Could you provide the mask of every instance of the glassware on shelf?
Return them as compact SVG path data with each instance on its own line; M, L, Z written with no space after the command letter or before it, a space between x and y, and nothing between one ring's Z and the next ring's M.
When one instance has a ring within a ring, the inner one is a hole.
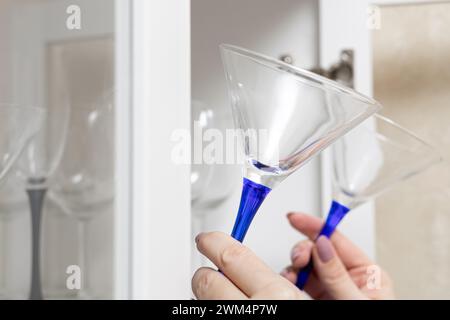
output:
M34 107L22 107L11 104L0 104L0 189L2 186L2 182L8 178L7 175L18 159L20 155L33 138L41 128L46 118L46 112L42 109Z
M323 235L330 237L340 222L349 211L384 192L396 184L418 174L441 161L441 157L435 149L412 133L391 120L380 115L376 115L365 123L337 141L332 147L334 164L333 177L333 199L327 218L321 231L318 236ZM299 272L296 285L302 290L313 268L312 259L309 264Z
M81 299L89 299L94 298L88 285L89 269L86 253L86 228L88 223L98 215L112 208L114 197L114 123L113 93L111 92L92 104L72 106L71 119L69 127L66 146L61 163L55 175L49 194L52 201L56 203L61 213L75 219L78 225L78 256L77 263L81 273L81 287L72 298Z
M232 121L231 117L226 114L220 108L210 108L204 103L198 100L193 100L191 107L192 126L191 129L191 196L193 211L195 215L201 216L207 209L218 205L228 197L233 189L235 179L233 176L236 172L236 168L226 162L224 150L225 146L223 139L218 143L217 139L221 139L226 136L226 128ZM222 149L208 152L209 145L215 143ZM220 185L215 184L214 181L221 181Z
M68 122L70 117L70 108L68 103L63 103L46 108L46 116L40 129L30 141L18 161L18 174L24 182L30 205L32 226L32 278L30 292L30 299L37 300L42 299L42 295L40 275L40 236L42 208L46 193L51 179L56 169L60 162L65 143Z
M203 200L201 199L207 190L207 188L211 181L212 171L213 170L212 165L203 163L203 153L201 148L196 148L199 139L202 140L203 131L214 127L214 117L213 110L208 108L198 101L193 100L191 107L192 124L191 135L192 140L191 147L191 199L194 206ZM195 154L197 153L201 153L196 157ZM199 156L202 159L195 159ZM202 135L199 137L196 135Z
M244 183L240 206L231 236L242 242L255 214L269 192L288 176L337 139L359 124L382 107L374 100L325 78L269 57L237 47L228 45L221 45L221 51L235 124L240 133L245 156Z

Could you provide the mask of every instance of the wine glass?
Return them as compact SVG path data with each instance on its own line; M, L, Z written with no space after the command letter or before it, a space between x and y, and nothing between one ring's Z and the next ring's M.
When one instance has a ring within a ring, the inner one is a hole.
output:
M11 180L8 175L24 149L30 141L37 133L41 128L46 117L46 113L43 109L35 107L24 107L13 104L2 103L0 106L0 187L5 191L12 188L12 184L2 185L7 180ZM5 217L7 211L16 211L17 203L17 195L13 194L9 198L7 203L2 203L1 210L2 217ZM2 243L6 243L4 240Z
M349 211L385 192L398 183L418 174L440 162L442 158L434 148L411 132L387 118L380 115L376 115L365 123L337 141L333 146L334 169L333 178L333 200L325 222L318 236L330 237L341 221ZM296 284L298 288L303 289L313 268L312 259L299 273Z
M194 207L205 201L202 197L203 197L211 181L213 166L203 163L202 158L203 156L201 148L196 149L197 141L202 139L203 131L214 127L214 113L212 109L208 108L201 102L194 100L192 102L191 115L193 120L191 133L192 137L191 150L191 156L192 160L191 169L191 200ZM195 153L199 153L196 158Z
M42 208L46 193L52 177L56 169L60 162L65 142L67 131L67 127L70 116L70 109L69 104L64 102L56 105L50 105L45 109L47 115L40 130L36 134L30 141L25 149L18 162L18 175L24 182L30 205L32 226L32 276L30 292L30 299L37 300L42 299L41 283L40 276L40 237Z
M92 298L88 286L88 268L86 256L86 226L94 217L110 208L114 198L114 161L110 161L114 158L114 132L113 127L114 121L113 94L111 93L91 104L77 105L72 106L71 119L69 127L66 147L64 151L61 164L55 176L49 195L60 209L61 213L76 219L78 226L78 266L81 272L81 288L77 292L77 299L87 299Z
M239 241L243 240L255 214L269 192L288 176L303 165L315 155L381 108L380 104L372 99L325 78L285 63L245 49L229 45L220 45L235 124L240 133L245 156L243 188L240 204L232 236Z
M215 142L213 138L217 136L226 136L226 127L231 120L221 109L209 107L199 100L192 100L191 116L192 120L191 133L192 140L191 147L191 200L195 215L202 216L205 210L218 205L230 194L233 189L233 185L234 179L231 179L235 171L233 167L228 164L222 152L215 150L208 153L208 147ZM213 183L218 180L222 182L220 185Z

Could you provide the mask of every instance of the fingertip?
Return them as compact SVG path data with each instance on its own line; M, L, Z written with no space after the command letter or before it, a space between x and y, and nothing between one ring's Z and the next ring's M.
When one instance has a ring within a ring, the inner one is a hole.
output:
M295 215L295 212L288 212L286 215L286 216L288 220L293 216L291 215Z
M202 232L198 234L195 238L195 242L197 246L197 248L201 249L202 248L208 243L214 243L218 241L234 242L237 241L230 236L229 235L219 231L212 231L210 232Z
M287 213L287 217L289 220L294 219L295 219L299 216L305 215L305 213L301 212L296 212L292 211Z
M206 238L208 238L209 233L204 232L200 232L195 238L195 243L198 250L201 251L205 244Z
M307 226L310 219L311 221L311 218L315 218L310 215L302 212L296 212L289 215L288 219L290 223L293 227L298 229L298 228L303 226L306 224Z
M292 268L286 268L279 274L283 277L292 283L294 283L295 284L297 276L295 272L294 272Z
M292 227L310 237L315 236L322 226L323 222L319 217L314 216L304 213L296 213L290 217L289 221Z
M292 265L296 268L302 268L307 265L311 257L311 252L314 246L313 242L309 240L306 240L295 246L291 254L291 259Z
M202 232L198 234L197 235L194 240L197 245L201 236L202 238L203 233Z
M294 284L296 283L297 277L296 273L295 273L291 271L287 273L285 277L287 280Z
M192 277L191 281L191 285L192 291L193 291L195 295L199 286L199 281L205 273L212 269L206 267L202 267L198 269L197 269Z

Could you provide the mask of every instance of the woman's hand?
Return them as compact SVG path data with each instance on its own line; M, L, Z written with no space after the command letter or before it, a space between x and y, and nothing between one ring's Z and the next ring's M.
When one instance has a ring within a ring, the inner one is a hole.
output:
M284 278L274 272L249 249L229 236L219 232L205 233L198 235L196 239L197 248L219 268L222 273L210 268L199 268L192 279L192 289L198 299L305 299L305 294L294 286L298 271L307 264L312 255L314 263L314 268L304 290L314 299L394 299L392 284L386 273L372 262L366 255L349 240L338 232L334 233L330 241L325 237L319 237L315 244L311 239L315 239L324 222L319 218L299 213L288 214L289 221L293 227L307 236L311 240L304 240L293 248L291 256L292 264L282 274Z
M322 219L301 213L291 213L287 216L291 225L310 239L299 243L292 249L291 258L292 265L282 272L283 276L293 283L297 280L297 272L307 264L312 255L314 270L311 274L305 287L305 291L314 299L394 299L392 283L387 274L373 262L357 247L348 239L337 231L331 236L331 241L323 236L319 237L315 243L311 240L316 238L323 224Z
M303 293L295 287L295 285L273 271L250 250L239 242L229 236L219 232L212 232L199 234L196 239L197 246L198 250L208 258L220 269L222 273L210 268L201 268L197 270L192 280L192 288L195 295L198 299L246 299L250 298L257 299L302 299L305 297Z

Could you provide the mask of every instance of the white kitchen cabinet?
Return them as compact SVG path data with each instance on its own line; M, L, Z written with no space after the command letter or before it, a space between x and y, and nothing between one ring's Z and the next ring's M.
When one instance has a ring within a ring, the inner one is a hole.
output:
M198 101L218 115L219 127L232 127L228 100L218 47L219 43L231 43L275 57L289 55L297 66L308 69L319 66L326 67L337 61L342 49L353 49L355 54L355 88L365 93L371 94L371 65L367 7L367 1L308 0L235 0L231 1L207 0L135 0L11 1L3 0L1 14L19 12L20 20L2 20L6 28L0 28L1 44L0 68L9 71L0 75L1 99L28 98L24 103L46 104L48 91L45 49L51 43L70 43L98 39L109 39L111 52L81 49L78 64L87 64L95 58L98 63L77 70L85 70L77 79L81 84L102 71L105 83L113 83L115 104L113 128L114 158L102 160L114 165L114 198L110 212L99 217L88 228L87 241L90 245L89 262L90 286L95 290L97 298L141 299L190 298L190 278L196 267L206 262L196 253L193 238L198 231L219 230L230 233L238 206L240 194L240 167L216 165L211 183L224 186L225 198L214 204L191 206L190 165L173 163L171 158L174 145L173 132L179 130L191 131L191 101ZM290 177L268 197L255 218L245 243L277 271L289 263L290 247L302 238L288 226L285 213L295 210L321 216L327 212L330 195L330 157L326 151ZM64 292L65 270L77 248L74 225L67 221L58 223L59 216L47 215L43 242L46 247L42 259L51 281L42 285L61 285ZM373 257L374 243L373 207L369 204L354 211L341 228ZM37 81L28 81L25 88L16 82L11 85L15 70L8 61L16 43L27 45L28 36L33 40L35 67L32 72ZM30 267L27 209L24 204L23 213L13 226L22 237L9 238L10 252L22 247L22 263ZM66 11L71 4L80 7L81 29L68 29L66 23L72 11ZM28 275L12 283L26 291ZM109 57L114 57L107 70L99 68L100 62L105 63ZM71 87L74 99L80 98L75 93L82 89ZM92 89L93 96L100 89ZM27 274L26 266L21 273Z
M338 10L341 15L332 15L337 6L331 1L218 1L192 0L190 6L176 2L135 1L131 12L139 12L133 19L134 49L138 49L132 73L138 86L135 101L145 98L152 111L148 116L158 119L172 117L171 122L154 124L153 128L142 123L148 138L162 130L189 127L189 100L198 101L218 113L222 127L231 127L228 100L218 48L219 43L235 44L273 56L290 55L296 65L304 68L327 67L336 61L343 49L355 49L355 87L366 94L371 94L371 77L367 4L361 1L356 5L351 1ZM177 168L179 174L160 179L161 170L154 171L148 167L153 149L161 150L160 140L144 154L149 160L139 164L143 173L149 170L158 178L153 188L167 191L162 195L154 192L153 197L144 192L141 198L134 195L135 207L153 208L159 213L150 218L142 216L143 221L135 231L147 242L142 243L141 254L132 260L142 274L132 273L139 283L132 290L138 297L187 297L190 289L188 276L198 265L207 263L195 251L193 239L197 231L220 230L229 233L237 210L240 193L240 168L217 166L214 183L232 187L225 200L210 206L197 205L192 209L186 201L189 185L186 180L188 168ZM288 179L266 200L255 219L246 243L276 270L288 264L290 246L301 238L288 225L284 216L289 210L299 210L322 216L328 209L331 176L329 167L331 159L325 154L322 158L318 157ZM369 204L354 212L343 224L344 231L373 257L374 253L373 207ZM172 203L170 190L175 186L180 201ZM134 164L135 181L144 177ZM162 167L174 171L161 154ZM193 229L190 235L185 233L192 220ZM151 86L142 88L143 83L154 84L153 97ZM356 24L355 32L349 33L349 25ZM186 255L185 250L193 250L192 255ZM147 227L155 222L155 230ZM141 287L148 291L141 296ZM179 276L175 281L170 274ZM153 248L152 240L159 244ZM223 179L237 180L229 182Z

